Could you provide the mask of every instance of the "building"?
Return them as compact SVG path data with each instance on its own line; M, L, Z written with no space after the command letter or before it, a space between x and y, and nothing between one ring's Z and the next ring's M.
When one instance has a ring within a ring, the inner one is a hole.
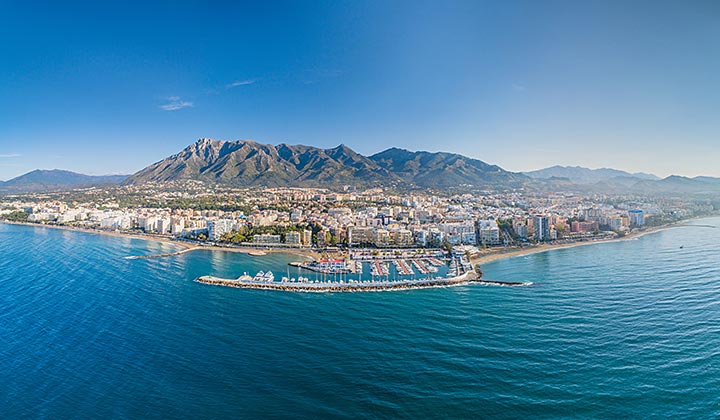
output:
M513 226L516 233L519 238L525 239L527 238L529 233L528 230L528 226L524 223L513 223Z
M408 246L413 245L414 240L413 239L413 235L411 231L406 229L400 229L393 232L392 237L395 245L400 246Z
M415 244L419 246L424 247L428 245L428 241L429 235L428 231L423 229L419 229L414 232L415 238Z
M301 241L302 245L307 246L308 246L312 244L312 231L310 230L303 230L301 234Z
M628 215L630 220L630 225L634 227L640 227L645 225L644 211L639 209L633 209L628 211Z
M485 227L481 227L479 230L480 243L484 245L495 245L500 243L500 229L496 226L487 226Z
M254 235L253 239L253 243L259 244L274 245L281 243L281 235L269 234L257 234L259 235Z
M352 245L357 245L374 243L375 229L370 227L357 227L353 226L348 229L348 243Z
M301 243L302 236L300 232L287 232L285 236L285 243L289 245L295 246L299 246L303 243Z
M384 229L378 229L374 231L374 238L373 243L378 247L384 247L389 245L389 240L390 238L389 231L388 231Z
M621 217L610 217L606 219L606 224L610 230L614 231L618 231L622 230L623 226L623 221Z
M207 221L208 237L211 241L216 241L221 239L223 235L232 231L232 221L227 219L221 219L217 220Z
M533 218L534 236L537 241L546 241L550 240L549 217L538 215Z
M599 230L599 226L598 222L594 221L573 221L571 224L571 232L578 233L582 233L593 232Z

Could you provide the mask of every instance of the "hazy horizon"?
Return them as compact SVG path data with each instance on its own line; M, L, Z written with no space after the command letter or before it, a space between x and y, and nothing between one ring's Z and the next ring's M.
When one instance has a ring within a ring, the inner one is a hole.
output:
M519 173L557 165L608 168L666 176L720 176L717 148L720 56L713 53L720 40L720 4L713 2L508 2L460 1L449 4L406 2L276 2L269 4L146 5L128 3L120 6L87 2L36 7L15 3L0 4L3 63L0 70L0 177L4 181L38 168L59 168L87 174L132 173L185 148L200 136L223 139L250 138L266 144L290 143L329 148L342 143L367 156L389 147L458 153Z

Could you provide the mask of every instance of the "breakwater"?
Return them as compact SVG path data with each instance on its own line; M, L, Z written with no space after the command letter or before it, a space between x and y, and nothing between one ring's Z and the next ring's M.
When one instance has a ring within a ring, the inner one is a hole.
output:
M196 278L197 282L205 284L239 288L299 292L325 293L336 292L361 292L407 290L465 285L475 283L480 284L506 286L526 286L530 283L508 282L481 280L475 272L470 271L460 276L449 278L437 278L414 280L388 281L372 281L360 282L356 281L344 282L315 282L311 281L297 282L282 281L278 282L266 282L243 279L227 279L210 276L203 276Z
M190 252L202 248L198 247L189 248L174 252L170 253L166 253L149 255L129 256L125 257L125 259L151 259L168 257L175 256Z

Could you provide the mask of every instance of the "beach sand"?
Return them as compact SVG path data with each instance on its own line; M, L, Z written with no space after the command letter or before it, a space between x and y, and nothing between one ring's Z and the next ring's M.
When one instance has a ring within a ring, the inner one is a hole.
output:
M323 259L323 252L314 249L288 248L267 248L232 246L214 246L176 240L165 236L137 233L130 233L118 231L108 231L69 226L3 221L1 223L75 231L160 242L176 245L186 249L183 253L201 250L236 252L249 254L261 251L268 254L273 253L284 253L293 254L306 259ZM623 237L606 239L600 239L560 244L549 244L529 245L521 247L497 247L485 249L471 256L470 261L474 266L485 264L502 259L522 256L551 250L633 239L641 236L677 226L680 222L667 225L629 233Z
M487 249L489 252L481 252L471 255L470 261L475 266L485 264L502 259L522 256L559 249L567 248L619 241L633 240L642 236L678 226L678 222L663 226L655 227L629 233L622 237L590 240L570 243L529 245L522 247L494 248Z
M82 227L23 222L0 221L1 223L34 227L40 227L104 235L136 239L160 242L179 246L185 249L184 253L199 250L222 251L226 252L255 253L261 251L268 254L273 253L284 253L297 255L305 258L320 259L322 254L317 251L312 249L302 248L269 248L230 246L220 246L202 245L196 242L189 242L176 240L166 236L138 233L130 233L119 231L110 231L106 230L82 228Z

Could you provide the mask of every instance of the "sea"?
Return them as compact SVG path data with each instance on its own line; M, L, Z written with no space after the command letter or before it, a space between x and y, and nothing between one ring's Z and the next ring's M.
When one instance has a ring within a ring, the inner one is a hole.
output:
M720 217L693 221L634 239L550 251L500 260L482 266L487 279L533 283L530 287L467 286L405 291L321 294L238 289L206 285L192 281L201 274L228 277L270 269L279 277L298 256L280 253L255 258L241 253L202 250L160 259L130 259L126 256L166 253L181 249L174 244L40 227L0 225L0 419L42 418L47 419L220 419L610 419L720 419Z

